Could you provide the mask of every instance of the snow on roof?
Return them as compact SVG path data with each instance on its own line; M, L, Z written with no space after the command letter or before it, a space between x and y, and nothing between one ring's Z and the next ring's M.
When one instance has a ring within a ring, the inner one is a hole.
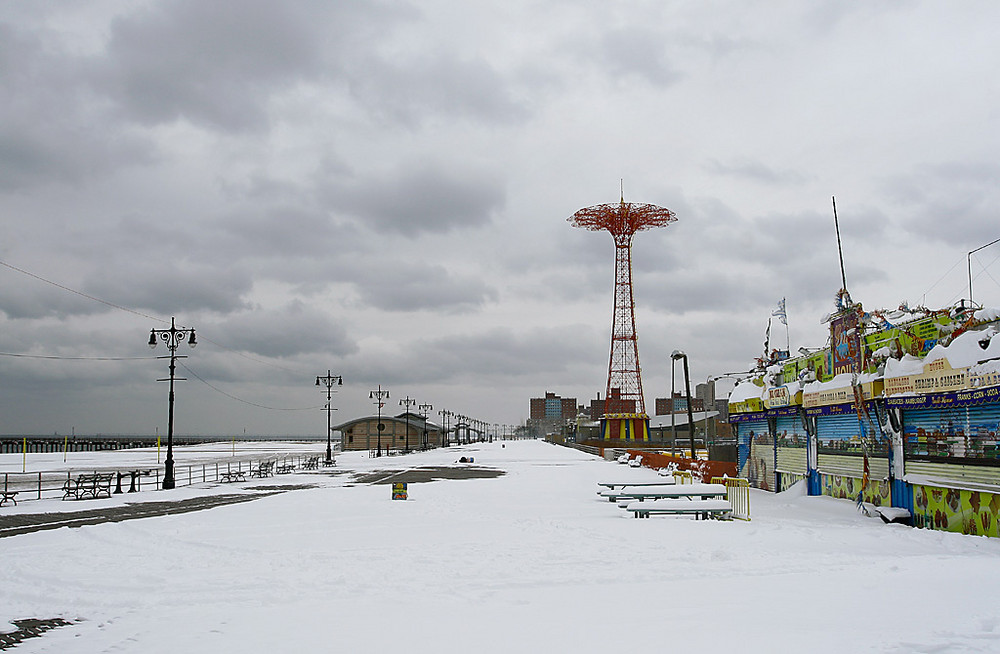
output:
M945 358L952 368L974 367L982 362L985 367L992 369L998 365L995 360L1000 359L1000 338L994 338L997 332L996 328L992 327L984 331L967 331L954 338L948 345L935 345L923 360L907 354L900 360L890 359L886 361L884 377L889 378L921 374L925 364ZM981 346L988 342L986 349Z
M750 380L738 382L730 394L728 402L732 403L741 402L750 399L762 399L765 389L764 387L756 385Z

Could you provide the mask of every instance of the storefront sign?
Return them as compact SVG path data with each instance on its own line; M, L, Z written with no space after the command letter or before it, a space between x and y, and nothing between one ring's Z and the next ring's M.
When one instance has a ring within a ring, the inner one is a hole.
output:
M852 309L830 320L831 334L831 351L833 367L833 374L850 373L859 372L861 363L860 358L858 314Z
M776 387L768 388L768 395L766 404L768 408L784 407L789 405L790 401L790 395L786 386L780 386Z
M906 393L917 393L922 394L964 390L970 388L986 386L989 381L996 381L997 373L991 373L970 375L968 367L955 369L950 364L947 359L943 358L924 364L922 374L887 378L885 382L886 395L896 395Z

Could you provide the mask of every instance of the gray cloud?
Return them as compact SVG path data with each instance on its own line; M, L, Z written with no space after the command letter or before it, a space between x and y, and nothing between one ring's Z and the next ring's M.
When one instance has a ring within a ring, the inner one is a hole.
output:
M472 310L498 298L496 290L481 279L463 277L438 264L417 261L401 262L375 256L362 263L361 278L357 280L358 291L364 302L376 308L387 311L463 312Z
M787 297L792 344L821 345L826 336L820 323L841 283L830 197L837 193L848 283L864 307L915 299L968 250L996 238L993 97L988 73L999 63L993 30L1000 8L919 3L847 8L830 1L806 8L647 3L621 8L593 2L493 7L395 1L288 4L149 0L143 3L4 3L0 12L0 259L140 314L126 312L0 268L0 352L143 356L149 328L172 316L197 328L204 341L186 364L223 391L268 405L302 405L303 384L329 369L348 378L337 400L343 418L371 410L367 383L400 383L414 397L488 419L523 418L529 398L548 390L584 398L604 389L615 255L610 235L574 229L564 220L578 208L617 199L617 180L624 177L626 199L663 204L678 212L678 223L640 235L633 250L636 310L648 394L661 392L673 347L689 350L694 378L742 367L759 353L767 320L778 298ZM164 417L163 362L108 363L0 358L0 411L7 429L151 430ZM322 416L254 409L191 383L184 388L183 431L200 432L256 426L280 433L317 432ZM985 272L976 300L1000 306ZM929 34L956 47L927 49ZM950 279L934 295L955 296Z
M777 171L767 166L763 162L752 159L741 158L726 164L712 158L705 164L705 168L708 172L724 176L739 178L761 183L781 185L786 184L801 184L805 178L799 173L793 170Z
M453 55L439 54L392 60L372 58L350 72L350 90L361 106L382 119L413 127L432 117L435 121L462 118L505 124L522 122L529 117L528 105L518 99L509 82L487 61L481 58L457 59Z
M326 311L295 299L282 306L271 308L256 308L233 316L214 325L208 324L201 332L223 347L247 352L266 357L291 357L307 353L321 353L343 357L357 352L358 347L354 339L349 336L344 326L334 321Z
M505 203L505 191L500 180L492 175L472 170L445 169L432 162L413 163L381 175L373 174L350 183L334 182L327 188L326 197L334 208L360 218L366 225L377 231L412 236L420 234L442 234L458 228L478 227L488 224Z

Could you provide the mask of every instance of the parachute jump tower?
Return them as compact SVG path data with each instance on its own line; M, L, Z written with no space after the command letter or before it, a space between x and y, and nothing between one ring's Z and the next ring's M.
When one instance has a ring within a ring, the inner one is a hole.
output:
M666 208L650 204L625 203L623 195L619 203L597 205L579 210L567 220L574 226L594 231L610 231L616 247L615 294L610 356L604 413L601 419L602 439L645 441L649 439L649 417L645 410L641 380L634 312L634 298L632 281L631 248L633 237L637 232L667 225L677 220L675 214Z

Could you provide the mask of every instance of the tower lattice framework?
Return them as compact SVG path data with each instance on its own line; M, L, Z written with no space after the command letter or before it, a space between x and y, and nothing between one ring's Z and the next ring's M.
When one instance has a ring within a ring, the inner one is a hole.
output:
M626 203L623 198L619 203L597 205L579 210L567 220L573 225L594 231L608 231L613 235L616 251L614 304L608 376L604 412L606 416L629 414L645 416L645 412L634 310L635 306L632 279L631 248L634 236L637 232L667 225L677 220L675 214L666 208L650 204Z

